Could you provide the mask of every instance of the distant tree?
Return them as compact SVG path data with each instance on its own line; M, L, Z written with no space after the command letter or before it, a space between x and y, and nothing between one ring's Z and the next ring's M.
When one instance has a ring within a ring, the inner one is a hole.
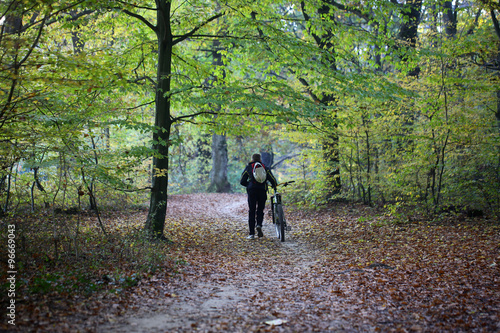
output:
M210 172L210 183L207 188L208 192L227 193L231 192L231 185L228 180L228 157L227 140L226 135L222 134L214 133L212 135L211 155L212 163L212 168ZM220 84L224 85L224 80L226 76L222 53L224 50L218 38L213 41L211 53L212 61L216 74L211 77L209 81L209 85ZM214 113L220 113L220 105L211 105L212 108L215 108ZM219 30L222 31L224 28L223 24L220 24ZM219 33L222 35L225 33L221 32Z

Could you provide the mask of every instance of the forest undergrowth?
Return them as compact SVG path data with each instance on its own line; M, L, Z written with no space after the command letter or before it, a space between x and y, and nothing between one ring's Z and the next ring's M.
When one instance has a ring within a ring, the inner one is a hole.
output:
M247 241L246 196L239 194L193 194L170 197L166 233L170 243L151 243L142 239L140 231L147 212L138 210L106 212L103 216L106 236L92 214L36 214L4 220L1 224L16 224L18 267L16 291L16 327L11 327L3 315L1 330L35 332L223 332L330 332L337 331L360 332L500 332L500 227L497 221L484 217L473 219L458 215L443 216L431 221L424 218L401 222L376 209L361 205L335 204L317 211L296 210L286 206L286 214L292 229L284 244L275 238L267 216L263 238ZM5 310L8 300L4 292L0 305ZM2 281L6 281L7 266L2 268Z

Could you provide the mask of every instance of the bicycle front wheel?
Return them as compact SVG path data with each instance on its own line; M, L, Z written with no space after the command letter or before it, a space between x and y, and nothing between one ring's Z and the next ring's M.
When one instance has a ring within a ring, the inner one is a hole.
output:
M277 238L279 238L283 243L285 240L285 225L283 208L282 208L281 204L277 204L275 207L275 226Z

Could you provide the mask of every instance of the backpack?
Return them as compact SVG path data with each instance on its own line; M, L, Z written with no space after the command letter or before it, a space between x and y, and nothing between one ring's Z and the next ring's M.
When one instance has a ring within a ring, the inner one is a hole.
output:
M264 183L265 182L267 178L267 174L266 170L263 165L259 162L255 162L253 165L253 177L255 180L256 181L260 183Z

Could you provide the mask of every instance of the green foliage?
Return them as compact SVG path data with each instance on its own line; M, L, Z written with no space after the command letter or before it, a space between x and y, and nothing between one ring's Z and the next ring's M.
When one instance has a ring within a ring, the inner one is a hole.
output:
M311 163L317 180L323 179L326 185L331 163L319 152L326 141L335 144L341 172L342 192L332 198L348 198L369 203L400 203L420 207L429 214L439 211L439 207L453 205L464 211L471 209L486 210L493 208L492 201L498 202L498 154L498 130L492 110L496 108L496 87L492 84L495 74L473 60L476 55L491 59L495 54L484 54L485 47L495 51L491 33L484 35L487 22L479 21L476 32L448 40L444 34L421 33L420 38L429 44L420 44L419 53L411 56L412 61L402 62L396 58L384 57L385 69L396 68L402 72L369 71L373 63L362 61L377 55L371 53L364 35L340 24L329 28L321 22L320 32L330 31L337 37L342 36L342 50L335 55L335 69L328 72L337 82L314 86L313 94L319 95L332 92L336 110L328 117L319 117L312 121L305 116L301 123L311 128L313 144L302 152L314 151L316 163ZM474 16L472 10L459 17L462 29L468 27ZM299 143L311 139L309 132L299 131L293 140ZM416 79L407 75L418 64L421 76ZM314 190L321 196L328 192L315 185ZM342 54L350 47L345 42L352 43L354 53ZM387 42L386 35L379 38L376 43ZM340 44L333 43L337 51ZM335 91L325 89L335 86ZM320 24L312 20L310 24ZM314 30L308 30L314 36Z
M0 90L0 197L3 212L49 206L64 209L82 206L82 199L93 197L107 206L124 198L132 205L141 203L151 182L153 157L165 158L152 146L156 143L169 148L169 169L162 170L169 178L169 191L176 193L206 190L212 165L210 147L212 133L226 134L229 144L228 176L234 190L239 191L239 174L252 153L264 149L274 152L275 160L285 159L274 169L280 180L299 179L289 194L300 205L320 205L330 200L360 200L368 204L391 204L404 202L433 214L449 204L467 209L499 210L498 120L495 116L497 74L489 68L497 56L498 39L491 27L491 18L479 11L479 3L457 7L457 34L448 34L441 5L424 2L417 43L401 40L401 28L409 25L410 6L390 2L366 1L361 9L342 1L325 7L323 2L306 2L304 8L281 1L229 2L219 7L205 1L196 1L187 6L176 2L171 22L175 39L189 32L193 35L173 46L171 88L163 94L170 99L172 129L154 127L158 40L153 28L157 13L145 2L121 3L126 15L112 2L87 1L78 6L66 1L34 2L30 7L0 5L9 22L22 21L24 28L10 24L2 33L2 78ZM153 142L152 135L168 132L169 137ZM216 13L225 14L209 22ZM331 188L340 180L341 188ZM418 67L418 77L411 73Z

